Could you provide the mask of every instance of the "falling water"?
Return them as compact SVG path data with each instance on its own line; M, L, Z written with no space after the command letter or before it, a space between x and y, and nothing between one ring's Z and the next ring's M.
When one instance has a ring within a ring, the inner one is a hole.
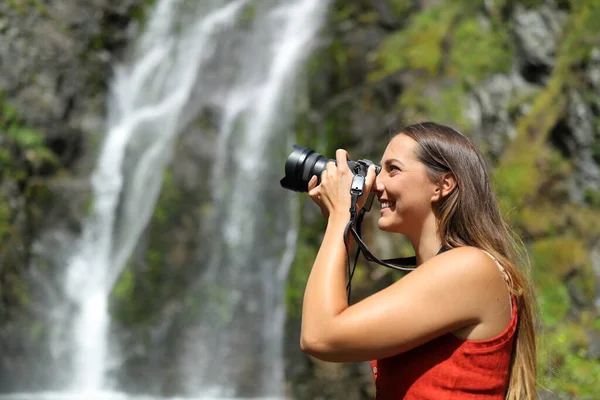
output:
M94 196L93 208L66 271L65 292L75 310L65 324L69 329L66 342L72 357L72 378L67 391L75 396L85 393L85 398L108 398L107 368L113 357L110 351L108 299L116 281L150 219L161 188L163 173L172 156L178 135L204 106L220 110L218 146L214 151L212 212L202 224L207 230L200 232L206 243L198 257L205 272L196 286L199 291L211 285L228 294L225 304L207 304L201 321L189 329L182 343L178 364L187 395L237 395L244 378L257 383L245 391L254 396L283 396L282 332L284 319L283 289L287 271L293 257L296 236L294 198L282 193L277 183L282 171L282 152L290 140L289 127L294 79L321 22L327 2L322 0L217 0L211 1L159 0L127 64L116 67L114 80L111 86L107 132L92 180ZM226 307L230 320L214 319L213 309ZM246 360L254 358L256 365L240 369L239 362L245 354ZM248 25L249 13L254 21Z
M294 75L318 27L327 3L322 0L298 0L294 1L262 1L257 13L256 29L251 36L244 38L236 54L224 53L225 65L240 65L231 84L226 73L219 81L222 87L216 89L213 103L222 113L212 182L213 194L210 221L201 235L206 244L200 256L206 271L199 284L200 290L208 288L221 300L205 305L202 323L190 331L182 348L183 357L181 372L190 390L210 384L217 393L231 395L240 392L252 396L262 395L279 396L283 394L282 327L284 323L284 282L295 251L295 198L287 196L279 186L284 160L291 146L285 149L287 124L291 116L290 103ZM198 364L198 358L211 361Z
M131 63L117 69L113 84L109 120L109 128L92 181L94 192L94 211L85 225L79 248L67 269L66 293L79 308L73 322L73 338L74 362L71 389L77 391L95 391L103 389L108 355L108 296L125 263L150 217L160 189L164 169L171 156L173 144L181 128L180 122L202 64L209 55L206 50L212 38L233 21L244 2L238 1L212 11L176 37L177 9L185 4L174 0L162 0L158 5Z

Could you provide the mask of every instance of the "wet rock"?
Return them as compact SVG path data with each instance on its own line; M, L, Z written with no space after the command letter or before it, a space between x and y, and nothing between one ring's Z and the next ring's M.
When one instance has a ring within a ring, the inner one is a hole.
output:
M517 62L519 70L523 77L530 82L539 84L545 82L553 68L557 47L558 40L562 32L562 26L565 16L563 12L545 5L538 9L528 10L521 5L516 5L514 12L514 31L518 52Z
M517 72L510 75L499 74L489 78L476 87L469 95L465 112L472 125L471 135L473 140L484 152L496 157L500 156L509 142L516 136L516 129L514 122L517 115L522 115L527 113L529 105L526 101L519 102L515 99L525 98L530 94L536 91L536 87L528 83Z
M598 133L595 124L595 116L589 104L583 99L582 94L573 90L569 95L570 100L566 119L558 124L550 134L550 141L567 157L572 159L574 167L574 175L570 191L570 200L575 203L583 203L586 199L586 191L600 191L600 167L594 157L594 146L596 142Z

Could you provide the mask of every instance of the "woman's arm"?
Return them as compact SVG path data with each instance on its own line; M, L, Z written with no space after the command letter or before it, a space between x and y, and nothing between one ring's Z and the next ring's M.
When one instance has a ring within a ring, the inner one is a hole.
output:
M345 227L349 219L349 212L347 216L334 214L329 217L326 231L323 240L307 282L303 301L301 346L303 350L308 351L322 347L325 343L320 342L325 339L323 323L327 324L336 319L348 306L346 291L346 263L347 257L345 245L343 239Z
M357 362L388 357L408 350L444 334L469 325L476 325L500 316L507 305L506 287L493 261L480 250L469 247L454 249L433 258L389 287L349 307L346 302L343 264L337 257L340 245L334 240L337 224L332 224L313 267L305 293L303 312L301 344L304 351L322 360L341 362ZM323 247L332 244L330 249Z

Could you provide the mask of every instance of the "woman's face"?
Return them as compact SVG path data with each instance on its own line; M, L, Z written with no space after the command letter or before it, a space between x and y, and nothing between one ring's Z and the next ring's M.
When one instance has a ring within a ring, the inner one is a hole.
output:
M425 165L417 159L416 152L418 145L416 141L404 134L398 134L390 141L383 155L381 162L382 170L376 179L375 191L379 198L381 206L381 216L378 222L379 228L385 231L402 233L406 234L422 227L427 218L433 217L432 204L435 198L437 186L429 179Z

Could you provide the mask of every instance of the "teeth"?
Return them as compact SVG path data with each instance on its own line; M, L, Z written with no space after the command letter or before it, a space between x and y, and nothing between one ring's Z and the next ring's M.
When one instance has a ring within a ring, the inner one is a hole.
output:
M388 202L381 202L381 206L382 210L384 208L386 208L390 206L390 203Z

